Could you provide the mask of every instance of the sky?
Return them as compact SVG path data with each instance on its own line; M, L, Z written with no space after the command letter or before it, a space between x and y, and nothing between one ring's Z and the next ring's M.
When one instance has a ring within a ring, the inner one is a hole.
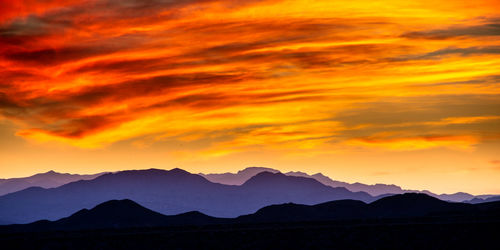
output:
M333 179L351 182L396 184L410 189L426 189L439 193L463 191L475 194L500 193L500 41L500 3L496 0L417 0L413 1L333 0L198 0L65 0L21 1L0 0L0 178L20 177L50 170L74 173L85 173L152 168L170 169L176 167L195 173L233 172L251 166L271 167L284 171L322 172Z

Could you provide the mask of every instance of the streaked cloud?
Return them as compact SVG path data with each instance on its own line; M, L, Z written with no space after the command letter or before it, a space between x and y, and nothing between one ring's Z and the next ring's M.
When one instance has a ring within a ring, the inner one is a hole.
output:
M30 143L59 144L81 149L108 149L124 144L143 149L159 150L162 143L190 145L177 150L165 149L168 154L220 158L257 151L275 152L279 156L321 156L333 152L349 153L375 149L388 152L442 150L474 152L488 143L496 145L500 137L499 34L498 1L480 0L471 5L466 1L388 1L381 3L370 1L338 1L266 0L241 1L207 0L199 1L129 0L51 1L11 1L3 3L0 14L0 118L13 124L16 135Z
M424 31L416 31L403 34L403 37L415 39L447 39L459 37L472 37L495 36L500 36L500 19L494 19L492 20L487 20L485 24L468 26L464 25L457 25L445 28L446 29L439 29Z

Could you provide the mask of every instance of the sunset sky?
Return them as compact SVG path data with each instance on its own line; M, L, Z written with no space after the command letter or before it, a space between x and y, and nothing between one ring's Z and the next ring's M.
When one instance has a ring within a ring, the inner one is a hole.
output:
M417 0L413 1L261 0L98 0L90 1L68 0L0 0L0 178L20 177L50 170L74 173L91 173L129 169L159 168L166 169L177 167L193 172L232 172L251 166L271 167L284 171L322 172L333 179L350 182L397 184L405 188L430 190L438 193L463 191L478 194L500 192L500 2L496 0Z

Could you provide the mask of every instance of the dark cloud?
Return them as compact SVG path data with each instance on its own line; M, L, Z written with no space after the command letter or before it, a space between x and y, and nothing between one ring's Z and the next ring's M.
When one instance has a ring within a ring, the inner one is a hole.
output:
M330 20L312 19L292 20L285 22L278 22L220 23L213 25L221 29L214 31L219 33L247 35L264 34L264 37L255 36L252 40L244 42L230 42L205 48L190 51L179 56L153 59L144 59L108 62L98 62L83 66L75 72L86 72L111 70L112 71L138 72L142 70L169 69L194 66L229 63L234 61L257 60L265 60L279 52L268 55L264 52L241 55L241 53L253 50L302 42L337 41L345 39L335 34L341 34L346 29L353 29L353 26L340 23L324 23ZM95 36L91 39L84 38L69 46L57 47L52 46L34 49L30 47L9 46L3 53L4 57L13 61L52 65L99 55L132 49L140 47L149 38L144 34L137 32L114 37L103 37ZM286 55L281 59L305 57L305 53L314 54L318 58L321 51L315 52L299 52L295 55ZM206 24L191 31L209 35L210 29L215 29ZM165 36L187 29L183 27L178 27L167 31ZM24 36L6 39L14 44L26 38ZM313 60L313 64L325 64L327 58ZM39 20L40 24L42 19L34 17L29 19ZM48 26L45 21L42 26ZM268 38L271 33L273 38Z
M31 119L56 118L65 119L72 116L76 111L97 105L123 101L137 97L152 97L164 95L177 88L190 87L215 84L229 84L238 82L249 78L250 76L243 74L224 74L194 73L193 74L175 75L166 75L128 81L120 83L107 85L86 87L81 89L75 90L55 91L49 94L28 98L17 94L21 100L17 101L9 99L7 94L0 92L0 107L3 111L20 118ZM182 98L176 102L182 103ZM24 110L21 114L20 110Z
M419 60L424 60L439 59L443 57L451 55L464 57L471 56L483 55L494 54L492 55L500 54L500 46L486 46L484 47L472 47L462 48L450 47L423 54L405 55L400 56L395 58L388 58L387 60L391 62Z
M16 108L19 106L13 101L9 99L6 93L0 92L0 111L1 109L12 108Z
M421 97L389 98L385 101L375 102L366 102L352 110L347 110L336 115L334 119L340 121L350 126L365 124L386 125L391 125L403 123L411 123L433 121L438 121L445 118L452 117L498 116L500 116L500 95L441 95Z
M389 98L385 101L375 102L367 102L350 110L346 110L336 115L332 120L342 122L347 128L341 136L345 138L368 137L378 134L394 133L396 135L410 135L421 136L423 131L430 134L459 134L478 135L489 138L493 138L498 135L498 126L500 126L500 119L480 120L476 122L466 123L437 123L451 117L493 117L500 116L500 95L437 95L439 96L393 98ZM356 127L362 125L370 125L368 126Z
M229 84L239 82L243 80L247 80L252 77L243 73L222 73L218 74L214 73L194 73L192 74L170 75L157 76L149 78L129 81L116 84L92 87L90 87L83 89L76 95L71 97L72 100L83 103L90 103L102 101L112 101L128 99L129 98L164 94L170 90L177 88L188 87L192 87L204 85L214 85Z
M143 18L150 19L155 19L157 15L167 10L171 10L189 5L219 1L217 0L99 0L95 1L84 1L77 5L60 7L52 9L40 15L29 14L28 16L16 18L0 26L0 37L29 36L37 36L51 34L55 32L60 32L67 28L84 28L82 27L98 24L109 24L109 22L137 21L139 20L131 20ZM259 1L256 0L252 1L243 1L231 6L243 6Z
M191 94L163 101L153 102L149 105L140 104L136 106L130 105L127 110L108 113L104 115L86 116L79 116L78 112L88 107L102 103L109 103L110 99L117 101L137 97L126 91L120 92L109 92L111 88L117 89L125 89L125 85L107 86L90 89L74 95L68 95L61 99L61 93L57 94L58 100L53 99L49 96L35 99L29 101L29 107L24 107L30 114L18 113L16 119L28 120L39 130L55 135L70 138L79 138L103 129L107 129L118 125L126 121L135 119L137 114L158 110L176 109L180 107L201 110L231 107L238 105L252 105L267 104L275 102L288 102L310 100L318 100L319 96L313 95L322 92L318 90L309 90L274 92L251 94L240 94L234 95L223 93ZM162 94L162 90L159 86L146 93L140 93L142 97L150 95L153 99L156 95ZM134 93L137 89L133 85L129 85L129 91ZM207 83L214 77L206 77ZM175 87L177 83L173 85L164 88ZM11 108L18 108L14 103ZM196 82L192 84L202 84Z
M31 14L24 17L19 17L8 22L0 24L0 45L4 46L11 46L16 47L21 45L26 46L31 45L35 45L38 40L52 36L57 36L63 34L68 29L74 26L73 20L76 10L67 9L63 8L63 9L53 12L46 13L42 16ZM77 11L81 13L81 9Z
M174 14L169 15L163 12L169 10L173 10L187 5L213 1L215 0L128 0L99 0L95 1L84 1L76 5L66 6L62 6L59 8L52 8L41 14L30 14L26 16L20 16L0 24L0 53L3 47L9 47L17 48L22 45L26 51L20 51L11 57L16 58L24 58L29 57L28 53L39 53L32 56L35 57L41 53L47 53L43 50L59 50L52 45L47 48L34 50L33 47L38 47L37 41L47 39L56 39L64 34L73 33L105 33L118 27L127 27L127 23L132 23L136 25L143 23L145 24L157 21L162 21L174 18Z
M126 121L135 119L138 114L160 108L177 107L202 109L228 106L240 102L235 99L231 101L232 97L212 94L200 95L189 95L164 101L165 95L177 89L216 85L230 84L251 78L251 76L245 74L227 73L194 73L191 74L165 75L121 82L121 83L87 87L62 91L56 91L43 95L28 93L0 92L0 114L13 120L21 121L40 131L45 131L51 134L70 138L78 138L100 130L116 126ZM158 101L148 105L140 104L136 106L131 105L127 112L122 111L107 113L101 115L89 116L82 115L81 111L93 106L106 105L111 103L122 102L137 97L149 97L153 98L160 97ZM9 98L10 95L15 95L16 99ZM229 100L226 104L225 99Z
M439 29L435 30L423 31L411 32L403 34L402 37L414 39L446 39L456 37L468 36L472 37L491 36L500 36L500 23L497 19L496 22L487 23L482 25L470 26L458 26L450 27L446 29Z
M43 65L51 65L58 64L70 61L74 61L89 57L105 54L109 54L118 51L123 51L140 45L142 41L142 37L139 35L122 35L122 36L105 39L101 41L96 41L92 40L83 42L81 44L57 48L47 48L32 50L15 48L5 52L3 56L7 59L13 61Z
M416 56L415 59L430 59L438 57L453 54L451 55L469 56L473 55L492 54L500 54L500 46L488 46L486 47L479 47L457 48L447 48L428 53L420 56Z
M5 57L10 60L24 62L28 63L45 64L43 65L52 64L56 64L69 61L78 60L87 57L104 53L112 52L103 48L74 47L73 47L65 47L67 48L51 49L43 49L32 51L21 51L10 53L5 54Z
M12 90L12 82L21 81L39 81L42 79L47 79L47 78L39 74L37 74L31 71L16 69L7 69L3 70L0 70L0 79L3 79L4 81L0 83L0 90L4 89L8 89ZM7 83L7 79L9 82L11 83Z
M167 70L236 63L243 63L259 64L276 63L281 65L290 64L295 65L288 70L293 70L294 67L305 69L341 67L364 64L373 64L379 62L383 62L378 57L379 51L388 51L392 49L400 49L401 46L395 45L377 45L371 44L336 46L316 49L312 48L305 48L301 50L254 51L254 49L292 44L303 41L283 39L279 41L259 41L252 43L229 43L222 45L185 53L178 56L163 57L146 59L132 59L116 60L116 59L94 62L86 64L67 73L69 74L90 73L108 73L112 72L116 73L127 74L150 72L161 70ZM354 60L345 56L347 52L350 55L361 55L366 58L363 60ZM272 68L269 72L261 72L264 73L276 73L276 68ZM282 68L282 71L287 69Z
M488 76L484 76L475 78L468 80L448 81L444 82L432 83L425 83L413 85L414 86L429 86L450 85L484 85L484 86L496 84L500 84L500 75L490 75Z
M79 117L77 118L65 120L59 124L56 128L51 129L49 124L48 128L42 129L50 134L64 137L69 138L80 138L85 136L107 128L111 128L116 126L128 120L124 117L119 115L119 113L112 115L100 115Z
M24 36L35 36L44 35L48 33L53 29L52 24L48 23L36 16L30 15L29 17L17 19L12 22L8 25L0 27L0 37Z

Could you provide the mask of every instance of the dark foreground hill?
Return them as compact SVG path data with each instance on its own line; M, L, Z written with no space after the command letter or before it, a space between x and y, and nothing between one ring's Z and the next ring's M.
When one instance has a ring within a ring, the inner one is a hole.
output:
M287 222L352 220L383 219L433 218L438 219L454 220L486 218L495 219L500 219L500 202L494 202L478 204L452 203L443 201L424 194L408 193L382 198L369 204L360 201L350 200L341 200L328 202L310 206L290 203L286 204L267 206L250 215L241 216L237 218L239 222L245 222L249 223L260 222Z
M128 199L107 201L89 210L83 209L66 218L55 221L43 220L28 224L22 225L0 226L0 232L68 230L97 229L113 229L155 227L190 226L196 226L222 224L254 224L284 222L309 222L313 221L322 222L332 221L334 222L355 220L406 219L424 218L450 221L477 220L500 220L500 202L483 203L478 204L450 203L422 194L411 193L382 198L369 204L360 201L350 200L341 200L328 202L315 205L304 205L291 203L267 206L260 209L255 213L234 218L215 218L195 211L171 216L167 216L148 209Z
M67 218L52 222L48 221L41 221L27 225L0 226L0 246L4 249L283 249L477 249L490 249L497 245L496 240L500 218L500 202L494 202L478 204L457 204L440 201L424 195L408 194L384 198L370 204L349 200L328 202L312 206L292 204L275 205L262 208L257 213L233 219L222 219L214 218L198 213L188 213L175 216L166 216L147 209L130 200L114 201L105 202L89 210L82 210Z
M109 229L134 228L168 227L175 226L219 224L225 223L227 219L211 217L195 211L171 216L167 216L156 212L146 208L129 199L122 200L113 200L102 203L91 209L83 209L68 217L53 221L43 220L28 224L22 224L6 226L0 226L0 232L31 231L57 231L80 230Z
M240 215L252 213L267 205L291 202L310 205L333 200L346 199L353 199L368 202L376 199L364 192L351 192L344 188L335 188L324 185L313 179L309 178L288 176L278 173L263 172L256 175L240 186L226 185L213 183L198 175L190 173L180 169L166 170L151 169L147 170L125 171L111 174L106 174L92 180L84 180L71 183L53 189L30 188L0 197L0 221L5 221L13 223L28 223L43 219L56 220L70 215L81 208L91 208L103 202L110 200L130 199L148 208L163 214L172 215L192 211L199 211L210 216L223 217L236 217Z

